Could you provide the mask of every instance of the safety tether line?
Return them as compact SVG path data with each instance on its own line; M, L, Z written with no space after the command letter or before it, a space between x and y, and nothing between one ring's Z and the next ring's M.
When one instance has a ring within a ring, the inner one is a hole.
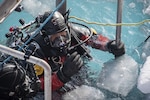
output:
M150 22L150 19L146 19L139 22L133 23L113 23L115 24L111 23L107 23L93 22L94 21L91 22L81 18L75 16L71 16L68 18L72 18L83 22L89 24L93 24L101 26L121 26L119 25L124 26L138 26L143 24L147 22Z

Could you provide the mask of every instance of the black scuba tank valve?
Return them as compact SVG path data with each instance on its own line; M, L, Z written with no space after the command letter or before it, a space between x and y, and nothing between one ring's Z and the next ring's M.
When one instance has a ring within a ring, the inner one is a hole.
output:
M25 24L25 21L23 19L19 19L20 24L23 25Z

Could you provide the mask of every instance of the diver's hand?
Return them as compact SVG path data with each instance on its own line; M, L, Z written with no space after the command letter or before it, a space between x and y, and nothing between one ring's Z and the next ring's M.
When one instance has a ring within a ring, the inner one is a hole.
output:
M68 58L67 56L67 58L65 62L64 61L64 65L57 73L57 75L62 82L65 83L69 81L72 76L78 72L83 65L83 62L80 56L77 52L72 53Z
M121 42L117 48L116 41L114 40L109 42L108 43L107 45L108 51L114 55L116 56L114 57L118 57L123 55L124 53L125 55L125 50L124 43Z

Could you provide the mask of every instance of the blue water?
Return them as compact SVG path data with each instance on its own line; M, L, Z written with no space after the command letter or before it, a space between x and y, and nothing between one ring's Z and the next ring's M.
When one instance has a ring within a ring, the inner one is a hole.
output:
M117 0L68 0L67 2L67 6L68 10L70 7L71 11L70 16L75 16L86 20L91 22L110 23L116 23ZM137 26L122 26L122 32L121 39L124 43L126 48L126 54L130 55L132 57L139 62L136 58L137 57L136 53L133 53L134 51L138 46L140 44L145 40L147 36L145 35L141 29L140 30L141 25ZM137 2L136 0L124 0L123 9L122 22L125 23L135 23L149 18L149 16L142 13L143 5L141 2ZM14 12L1 24L0 25L0 34L1 32L0 39L0 44L4 44L6 39L4 34L8 32L9 27L14 26L20 26L20 23L17 21L21 18L23 18L27 23L31 21L33 18L28 12L24 11L20 12ZM94 58L89 64L91 70L96 72L95 77L98 75L102 67L104 62L108 62L107 61L114 58L112 54L90 48L92 56ZM110 38L111 39L115 39L116 30L116 26L102 26L87 24L89 27L93 27L98 32ZM144 100L143 97L144 95L141 93L135 88L128 96L123 99L124 100ZM135 3L135 7L131 8L130 4L132 4ZM74 19L70 20L76 21L78 21Z
M100 0L102 1L95 0L89 1L91 0L85 0L81 2L80 0L76 0L72 1L68 1L68 8L71 8L71 15L77 16L81 18L83 18L89 21L99 22L104 23L116 23L116 9L117 5L116 1L118 0ZM143 4L141 3L137 3L136 0L124 0L123 9L122 22L125 23L135 23L143 20L149 18L149 16L145 15L142 14ZM145 38L145 35L140 30L140 26L122 26L122 41L125 43L127 54L131 55L132 50L138 46ZM88 25L92 27L93 27L99 32L106 36L110 37L111 39L115 39L116 27L114 26L106 26ZM135 8L130 8L129 5L131 3L136 3L136 4ZM105 59L104 57L103 59Z
M75 1L69 0L68 3L68 8L72 9L71 10L71 15L79 17L84 19L88 21L106 23L116 23L116 10L117 5L116 1L118 0L73 0ZM132 57L138 62L142 62L140 61L139 61L138 56L134 51L139 45L140 44L146 39L147 35L145 35L141 29L140 30L141 25L137 26L122 26L122 32L121 39L125 44L126 50L126 54L130 55ZM122 23L134 23L139 22L143 20L147 19L150 17L147 15L143 15L142 11L143 7L143 4L140 2L135 1L137 0L124 0L123 9L122 19ZM109 61L107 60L113 59L113 55L112 55L109 53L98 51L100 50L91 49L91 52L94 59L88 64L91 66L90 69L95 72L95 79L98 74L103 66L103 63ZM114 26L103 26L93 25L89 25L87 26L93 27L100 33L110 38L111 39L115 39L116 29L116 27ZM145 100L145 98L143 94L135 87L128 95L127 97L122 98L122 100ZM134 4L135 2L135 7L132 8L131 4Z
M5 0L0 0L0 5L3 1Z
M23 11L24 12L15 12L15 11L11 14L9 14L11 15L7 17L0 25L0 35L1 33L0 38L0 43L5 44L6 39L5 35L9 30L9 28L13 26L13 27L17 26L15 27L20 26L22 25L19 23L19 19L24 19L26 22L27 23L31 21L32 19L33 21L33 17L29 14L28 13Z

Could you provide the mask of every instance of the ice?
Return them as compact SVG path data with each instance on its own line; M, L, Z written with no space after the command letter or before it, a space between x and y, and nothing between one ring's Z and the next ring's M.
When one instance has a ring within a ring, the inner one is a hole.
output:
M125 55L122 56L114 60L111 60L105 63L104 62L104 67L103 67L98 79L97 84L98 87L108 90L111 92L115 93L120 94L123 96L127 96L127 95L130 91L135 85L137 81L138 73L138 65L136 61L129 56L125 54Z
M137 88L142 92L148 94L146 93L150 93L150 65L149 67L150 63L150 56L148 56L145 63L144 64L140 71L140 74L138 79Z
M145 14L150 15L150 1L149 0L145 0L143 1L144 5L143 14Z
M103 93L99 90L93 87L88 86L84 85L83 85L79 87L78 87L70 92L66 93L63 97L63 100L105 100L105 97Z
M149 51L150 43L150 37L145 43L142 48L142 52L141 57L144 62L146 59L150 54L150 49Z
M149 6L145 9L146 10L142 12L145 14L146 14L150 15L150 6Z
M135 8L136 6L137 5L133 2L132 1L129 5L130 8Z

